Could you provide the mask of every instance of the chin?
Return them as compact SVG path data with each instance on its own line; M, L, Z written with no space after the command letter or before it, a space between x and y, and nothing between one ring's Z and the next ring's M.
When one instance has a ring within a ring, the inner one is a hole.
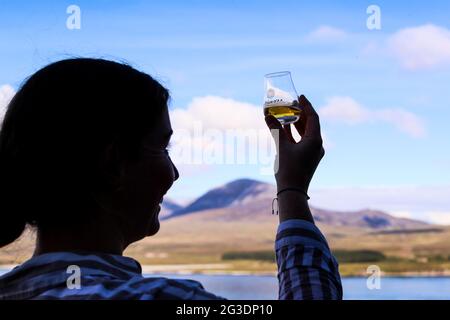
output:
M156 218L156 221L152 222L147 232L147 236L152 236L159 232L160 226L160 224L158 218Z
M153 211L155 212L150 221L149 222L147 230L146 236L152 236L156 234L159 231L160 227L159 216L160 208L159 204L156 209Z

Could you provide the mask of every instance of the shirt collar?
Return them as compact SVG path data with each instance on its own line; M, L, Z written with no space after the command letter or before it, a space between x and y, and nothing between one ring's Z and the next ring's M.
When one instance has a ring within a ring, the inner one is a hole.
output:
M142 274L142 269L140 264L133 258L117 255L103 253L83 252L53 252L39 255L32 258L15 268L9 273L3 276L20 276L16 273L26 274L33 273L39 274L55 272L59 270L68 270L68 266L78 266L82 272L82 276L96 275L97 276L107 276L121 279L125 279Z

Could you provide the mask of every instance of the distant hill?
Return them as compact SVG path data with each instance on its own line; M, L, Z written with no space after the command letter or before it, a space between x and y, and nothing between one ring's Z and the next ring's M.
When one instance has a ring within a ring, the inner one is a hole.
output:
M160 230L157 235L145 238L129 246L124 254L135 258L145 265L152 265L159 272L167 272L171 270L180 270L184 272L217 272L226 273L235 271L254 272L273 272L275 268L274 264L257 261L240 261L232 262L223 260L223 256L230 253L246 254L257 252L272 252L279 218L271 215L271 202L276 193L275 185L248 179L239 179L210 190L187 205L181 205L168 197L163 200L160 216L162 221ZM369 250L379 252L394 259L381 266L383 271L395 274L408 271L429 271L450 270L450 227L431 225L416 220L396 218L382 211L365 209L356 211L338 211L313 207L312 211L317 224L326 237L331 249L351 252ZM24 261L33 254L35 233L27 231L21 238L13 244L0 249L0 264L13 264ZM367 263L357 264L341 264L343 275L366 275ZM427 259L431 264L424 263ZM437 264L432 261L442 261ZM170 265L177 265L171 269Z
M173 208L170 212L160 217L163 219L174 219L181 216L190 215L196 215L200 220L203 215L211 219L236 221L243 220L259 220L270 215L272 200L276 195L276 187L272 184L250 179L238 179L213 189L200 196L189 204L183 207L172 202L162 203L167 207ZM410 219L398 218L378 210L365 209L356 211L337 211L311 207L311 210L316 221L321 224L332 226L343 226L374 229L417 229L430 227L430 225L424 222ZM215 214L206 214L213 209Z
M174 212L182 209L182 206L176 203L176 202L169 198L164 198L163 202L161 205L161 210L159 214L159 217L162 219L166 218L165 217L169 216Z
M239 179L213 189L196 199L185 207L174 211L172 213L169 217L173 217L187 214L196 213L200 211L230 207L241 205L252 204L259 199L264 198L264 199L273 197L275 191L275 187L267 183L249 179Z

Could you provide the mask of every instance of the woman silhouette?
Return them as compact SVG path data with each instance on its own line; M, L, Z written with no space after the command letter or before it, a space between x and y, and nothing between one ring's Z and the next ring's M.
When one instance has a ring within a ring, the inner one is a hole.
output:
M37 230L36 248L33 257L0 278L0 299L221 299L205 290L200 283L190 280L177 280L165 278L143 278L138 261L121 255L127 246L145 237L156 234L159 229L158 215L163 197L179 175L166 150L172 133L167 105L169 92L150 76L127 65L106 60L78 58L60 61L46 66L28 78L9 104L3 122L0 135L0 247L10 244L20 236L28 224ZM301 143L294 143L289 128L282 128L273 117L265 118L269 127L278 133L280 168L276 175L279 194L280 225L276 242L277 261L279 266L280 299L309 299L342 298L342 292L337 266L320 231L314 226L307 202L306 192L313 174L323 154L318 116L303 95L298 102L305 107L305 116L297 127L303 137ZM79 279L78 285L70 286L68 269L78 271Z

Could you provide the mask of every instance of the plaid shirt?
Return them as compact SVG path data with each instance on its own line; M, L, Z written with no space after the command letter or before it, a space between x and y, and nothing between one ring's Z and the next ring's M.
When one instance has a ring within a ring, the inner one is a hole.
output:
M279 295L280 300L342 299L343 292L338 267L338 263L331 253L325 238L317 227L312 223L302 220L295 219L282 222L278 228L277 236L275 246L278 267Z
M206 291L199 282L191 280L178 280L161 277L144 277L139 263L131 258L115 255L66 252L56 252L36 256L4 275L0 279L0 299L142 299L146 300L163 299L184 299L203 300L223 298ZM342 299L342 290L337 265L329 250L325 239L317 228L309 222L298 220L290 220L280 224L275 245L278 265L278 277L280 285L280 299ZM69 266L76 266L80 273L80 288L69 286L74 271Z

